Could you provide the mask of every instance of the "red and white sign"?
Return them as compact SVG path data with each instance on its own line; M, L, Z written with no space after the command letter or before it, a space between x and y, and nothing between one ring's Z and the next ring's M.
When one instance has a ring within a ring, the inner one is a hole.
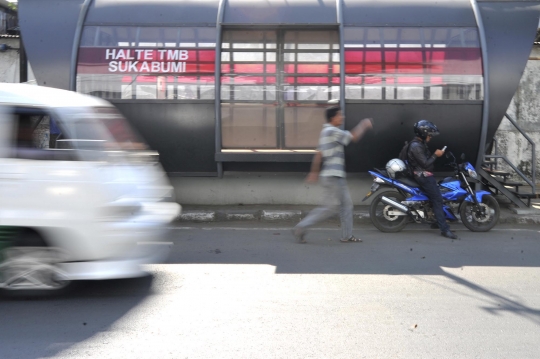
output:
M85 74L165 74L202 73L213 74L215 69L215 50L194 50L172 49L160 49L118 48L80 48L79 52L78 73Z

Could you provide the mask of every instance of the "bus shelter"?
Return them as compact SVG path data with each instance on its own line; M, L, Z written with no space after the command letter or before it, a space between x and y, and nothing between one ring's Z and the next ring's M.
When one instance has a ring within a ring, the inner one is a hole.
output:
M398 154L404 142L413 136L412 125L420 119L429 119L439 127L441 135L434 140L434 147L448 145L450 149L481 161L486 147L491 141L517 88L535 37L540 11L540 1L458 0L377 0L153 0L19 0L22 37L38 83L101 97L115 104L160 155L164 167L171 175L220 176L226 171L307 171L317 145L319 132L325 120L323 109L330 102L340 103L345 114L345 128L351 128L363 117L374 117L375 129L364 140L347 148L348 171L359 172L382 165Z

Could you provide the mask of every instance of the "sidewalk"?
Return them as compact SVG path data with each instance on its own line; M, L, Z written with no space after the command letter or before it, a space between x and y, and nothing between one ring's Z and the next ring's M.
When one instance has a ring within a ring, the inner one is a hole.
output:
M215 206L193 206L185 205L182 212L176 222L216 222L239 221L270 222L296 222L307 215L307 214L314 206L261 205ZM512 211L507 204L500 203L501 211L499 224L540 224L540 210L529 210L528 213L517 214ZM371 224L369 217L369 206L355 206L353 215L355 225ZM330 221L338 221L338 217Z

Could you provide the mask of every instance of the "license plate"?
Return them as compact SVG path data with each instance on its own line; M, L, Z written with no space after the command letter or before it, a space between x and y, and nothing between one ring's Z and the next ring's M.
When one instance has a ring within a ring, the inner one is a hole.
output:
M375 183L373 183L370 190L363 199L362 201L364 201L368 198L376 191L377 191L380 186L379 184Z

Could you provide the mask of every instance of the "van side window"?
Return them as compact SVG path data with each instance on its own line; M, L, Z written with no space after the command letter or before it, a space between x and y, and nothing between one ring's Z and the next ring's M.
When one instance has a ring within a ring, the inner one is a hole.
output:
M58 127L54 124L52 130L50 124L53 120L46 114L37 115L32 113L30 114L24 113L15 113L14 140L13 142L14 148L13 154L15 158L34 160L45 160L68 161L74 160L73 154L68 150L56 150L56 140L61 133Z

